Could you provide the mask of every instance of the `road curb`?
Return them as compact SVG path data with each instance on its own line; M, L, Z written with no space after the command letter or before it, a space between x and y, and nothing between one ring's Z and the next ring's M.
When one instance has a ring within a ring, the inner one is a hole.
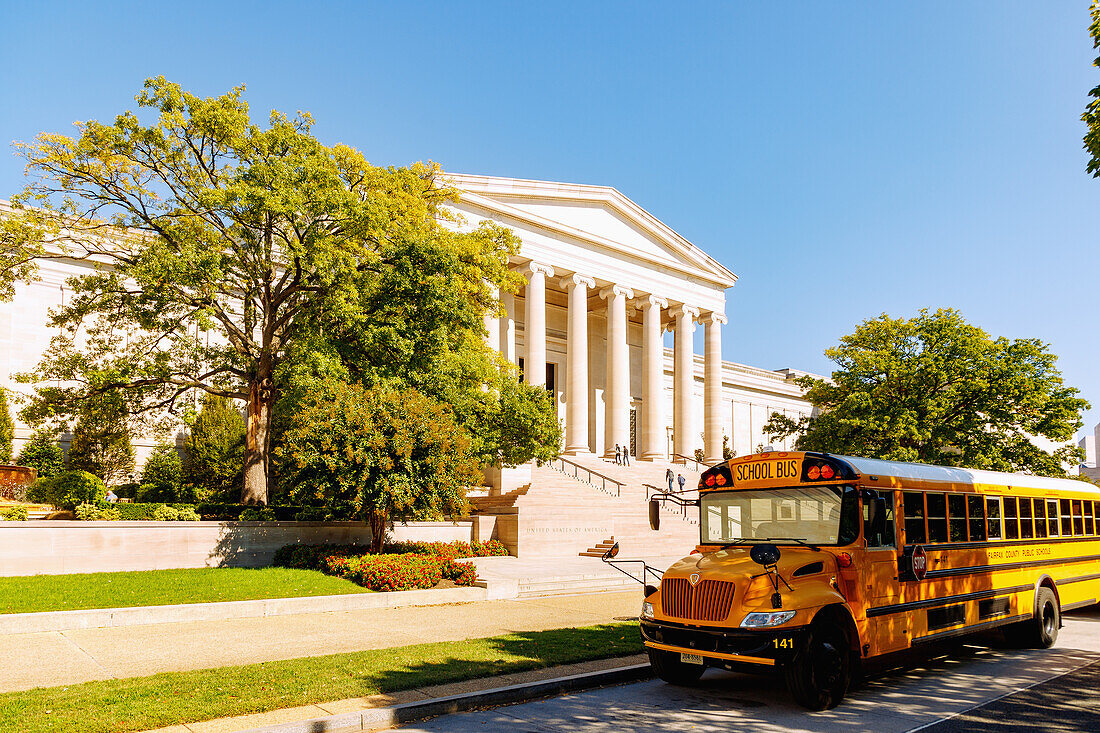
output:
M465 712L481 708L517 703L586 689L647 679L653 676L652 666L646 663L599 671L579 674L391 706L366 709L356 712L247 729L241 733L350 733L354 731L380 731L399 725L442 715Z

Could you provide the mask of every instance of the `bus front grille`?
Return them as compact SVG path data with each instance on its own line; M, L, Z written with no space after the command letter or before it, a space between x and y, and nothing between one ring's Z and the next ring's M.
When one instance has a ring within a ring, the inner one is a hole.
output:
M692 587L686 578L665 578L661 584L661 606L664 616L701 621L719 622L725 620L729 614L733 599L735 586L733 582L704 579Z

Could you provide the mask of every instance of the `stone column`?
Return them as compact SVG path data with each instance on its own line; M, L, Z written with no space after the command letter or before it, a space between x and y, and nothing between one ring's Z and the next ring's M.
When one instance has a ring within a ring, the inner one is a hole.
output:
M640 299L639 304L643 311L642 348L642 393L643 407L640 458L644 460L663 460L667 458L667 452L663 414L663 348L661 312L668 305L666 300L651 294Z
M675 350L674 379L675 408L674 423L674 453L692 458L697 443L694 433L695 428L693 410L694 361L692 335L694 328L694 320L699 310L686 305L680 305L671 309L670 314L674 318Z
M513 293L505 292L500 295L501 304L505 312L501 317L499 323L500 344L499 348L504 359L510 363L516 364L518 360L516 348L515 298Z
M588 437L589 414L588 409L588 361L587 298L588 288L595 288L595 281L591 278L576 273L560 281L561 286L568 294L566 394L566 420L565 453L571 455L589 452Z
M546 386L546 319L545 296L545 278L554 274L553 267L533 262L529 262L522 271L527 278L525 313L525 357L524 370L526 384Z
M704 459L713 465L723 460L721 419L722 411L722 382L721 327L727 321L724 315L712 312L704 316L705 334L704 417Z
M607 363L605 399L605 437L604 454L613 457L615 445L629 445L629 411L630 399L629 356L627 340L626 300L634 296L630 289L617 285L612 285L602 289L599 296L607 301Z
M488 310L484 317L484 323L487 333L485 339L486 344L490 349L499 350L500 346L500 318L494 311ZM494 301L499 299L499 291L497 287L493 285L489 285Z

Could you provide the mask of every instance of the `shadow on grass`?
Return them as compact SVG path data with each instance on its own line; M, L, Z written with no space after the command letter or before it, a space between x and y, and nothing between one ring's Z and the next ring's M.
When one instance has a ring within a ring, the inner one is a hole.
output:
M437 660L416 662L405 658L405 649L392 649L392 667L367 672L359 677L367 687L386 693L471 680L561 665L642 653L644 649L637 627L607 624L589 627L513 633L507 636L481 640L467 655L442 657Z

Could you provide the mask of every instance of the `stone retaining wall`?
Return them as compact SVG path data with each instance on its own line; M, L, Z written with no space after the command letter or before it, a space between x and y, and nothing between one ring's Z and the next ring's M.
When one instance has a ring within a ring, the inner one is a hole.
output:
M39 520L22 522L0 522L0 576L9 576L204 567L269 567L275 551L286 544L367 544L372 536L368 526L355 522L255 522L56 521ZM457 522L413 522L395 525L391 534L394 540L469 541L478 537L476 520L461 520Z

